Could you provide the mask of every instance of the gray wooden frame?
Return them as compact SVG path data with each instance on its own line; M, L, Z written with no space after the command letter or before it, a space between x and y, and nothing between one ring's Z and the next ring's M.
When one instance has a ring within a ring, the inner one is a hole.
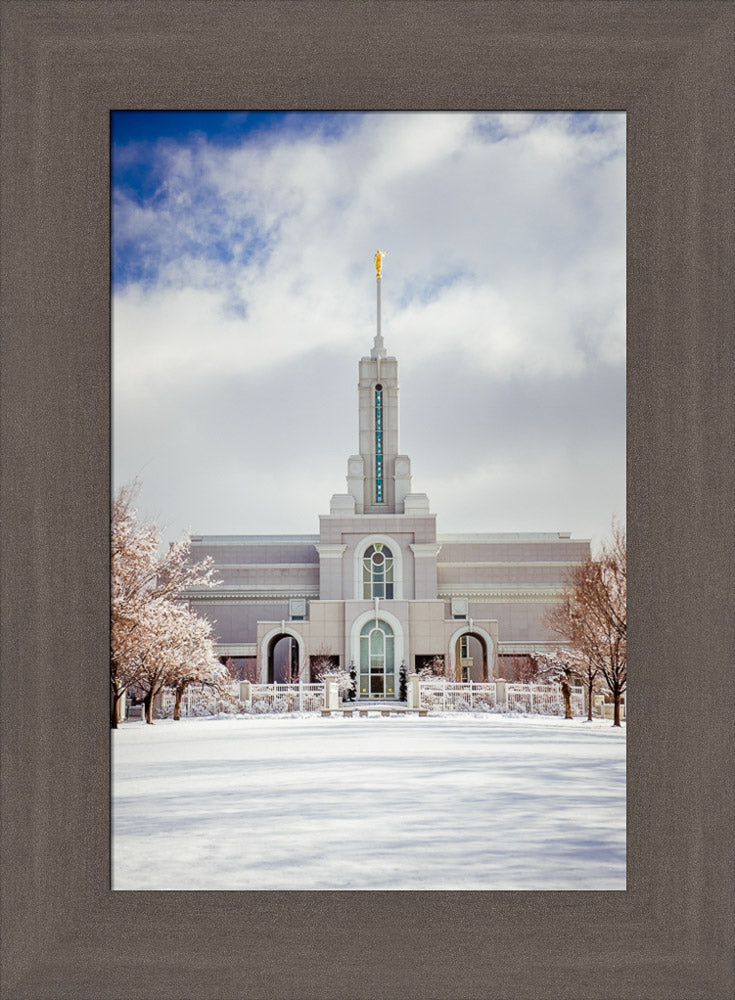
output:
M272 2L29 2L6 0L2 6L2 217L3 251L2 483L3 997L14 1000L134 998L534 998L717 1000L733 994L732 893L733 509L733 53L734 8L732 2ZM110 367L108 280L108 114L112 108L228 108L625 109L629 136L628 376L631 671L627 892L112 893L109 887L108 550Z

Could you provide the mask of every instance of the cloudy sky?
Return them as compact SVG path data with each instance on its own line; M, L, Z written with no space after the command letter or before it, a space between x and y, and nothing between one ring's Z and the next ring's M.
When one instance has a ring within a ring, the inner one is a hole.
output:
M332 493L345 492L346 458L357 451L357 363L372 345L375 325L375 250L388 250L383 272L383 331L387 350L401 365L401 449L412 458L413 490L428 493L440 532L558 531L597 540L607 533L612 515L625 517L625 118L623 114L273 113L115 112L112 124L113 238L113 487L141 479L140 511L173 539L189 528L196 534L315 533Z

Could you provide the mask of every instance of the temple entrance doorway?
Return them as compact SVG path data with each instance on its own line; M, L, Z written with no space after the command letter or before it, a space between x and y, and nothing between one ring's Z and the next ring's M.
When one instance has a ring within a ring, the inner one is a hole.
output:
M360 634L360 655L358 697L362 700L385 699L393 700L397 698L395 659L395 639L392 627L384 621L371 619L363 625Z

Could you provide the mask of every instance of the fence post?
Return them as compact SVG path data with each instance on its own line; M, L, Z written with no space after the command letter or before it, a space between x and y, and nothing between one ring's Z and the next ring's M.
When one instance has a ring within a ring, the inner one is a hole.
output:
M496 701L496 705L505 704L507 707L507 681L503 678L496 678L495 683Z
M249 680L240 681L239 688L239 700L245 705L248 710L252 708L252 684Z
M420 683L418 675L414 673L407 676L407 707L410 709L417 709L421 707L420 692Z
M324 698L324 707L327 709L339 709L339 688L337 682L332 675L325 675Z
M530 707L530 712L532 713L534 708L533 693L533 685L529 684Z

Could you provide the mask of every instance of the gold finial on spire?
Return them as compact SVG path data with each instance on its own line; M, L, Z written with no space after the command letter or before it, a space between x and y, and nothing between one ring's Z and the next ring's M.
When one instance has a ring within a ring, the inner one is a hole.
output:
M382 275L382 264L383 258L387 255L387 251L378 250L375 255L374 258L376 269L376 279L380 279Z

